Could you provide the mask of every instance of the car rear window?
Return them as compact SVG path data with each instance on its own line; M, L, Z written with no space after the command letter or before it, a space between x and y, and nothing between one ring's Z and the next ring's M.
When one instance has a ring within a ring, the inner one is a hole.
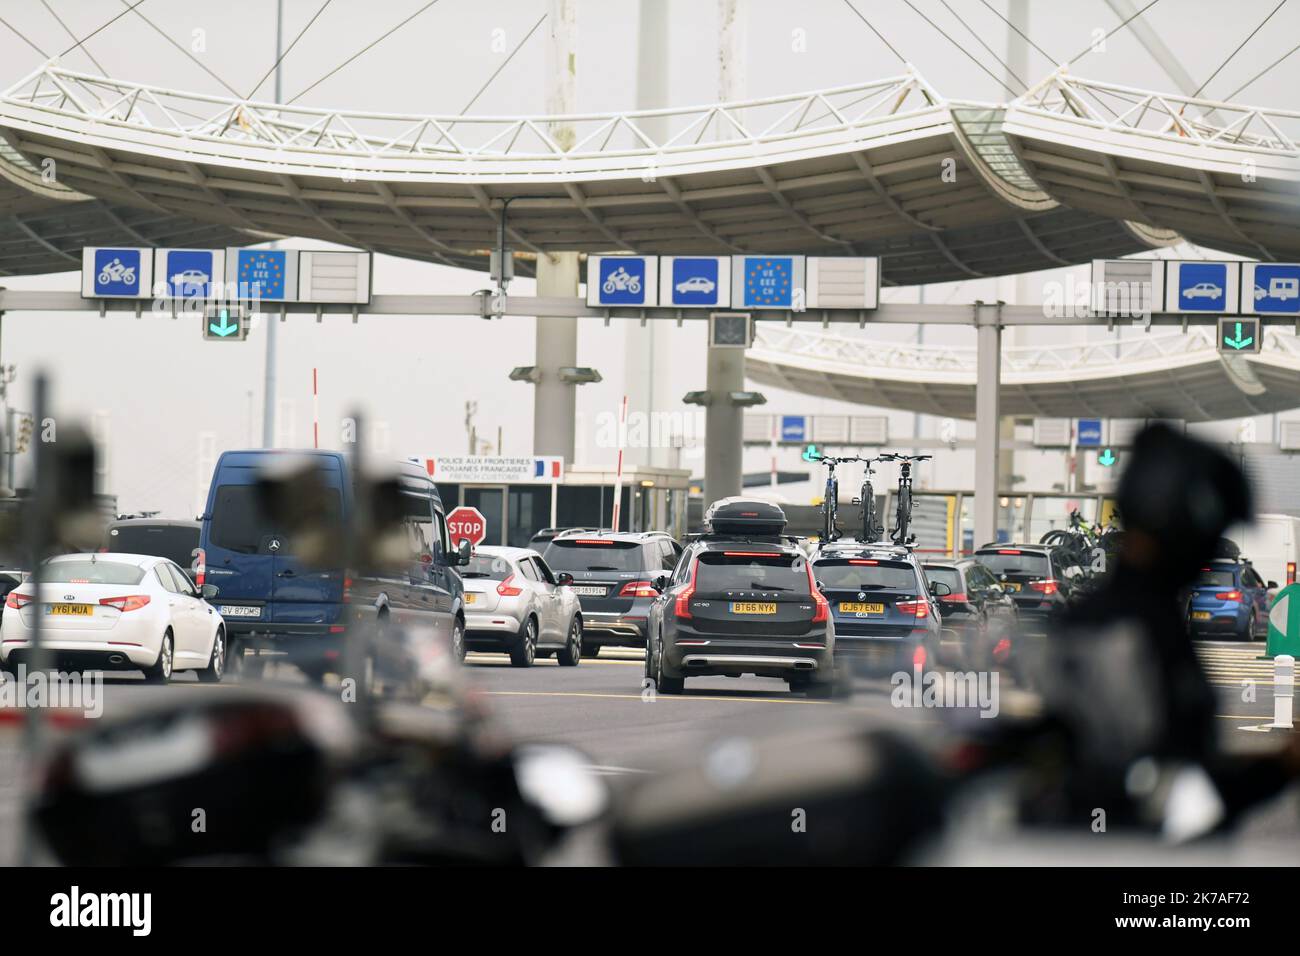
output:
M132 585L140 583L144 576L144 570L136 565L117 562L85 559L63 560L56 559L46 563L43 575L46 583Z
M979 551L975 556L978 561L997 575L1030 575L1043 578L1050 577L1048 557L1042 552L1021 551L1014 549L1000 549L996 551Z
M924 571L927 581L931 583L943 583L949 587L953 595L963 591L959 572L952 568L925 566Z
M258 554L264 542L271 536L283 534L282 522L263 512L257 488L253 485L220 485L217 490L211 517L210 540L214 545L239 553ZM337 489L330 489L325 496L327 507L320 516L321 523L338 523L341 511L340 497ZM189 566L188 558L183 566Z
M553 570L598 572L605 571L639 571L648 568L641 543L608 539L570 539L562 541L552 541L544 554L544 560Z
M194 561L194 550L199 547L199 528L183 526L138 525L133 524L114 527L109 530L106 547L112 552L162 557L166 558L182 568L190 568Z
M834 589L906 591L914 594L918 589L916 572L912 565L905 562L868 559L829 559L816 562L813 574L824 587Z
M695 576L696 589L701 592L739 590L789 591L800 594L810 594L806 560L803 555L778 552L706 551L699 556Z
M514 572L511 563L500 556L494 555L475 554L471 558L469 564L460 572L462 577L468 579L489 579L499 581L503 580Z
M1195 584L1199 586L1208 586L1230 588L1235 587L1234 572L1230 570L1203 569L1198 575Z

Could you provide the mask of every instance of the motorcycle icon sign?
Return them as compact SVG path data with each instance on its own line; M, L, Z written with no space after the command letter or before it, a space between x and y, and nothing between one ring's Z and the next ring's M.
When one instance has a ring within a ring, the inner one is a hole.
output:
M97 280L100 285L107 285L111 283L118 283L130 286L135 284L136 272L135 267L128 267L121 262L120 258L114 257L112 261L105 265L98 274Z
M139 295L149 279L149 271L141 250L129 248L98 248L94 250L93 262L87 262L84 270L87 284L86 293L96 295L129 297Z
M619 266L615 271L606 276L602 286L603 292L607 295L617 292L625 292L636 296L641 292L642 284L641 278L630 274L623 266Z

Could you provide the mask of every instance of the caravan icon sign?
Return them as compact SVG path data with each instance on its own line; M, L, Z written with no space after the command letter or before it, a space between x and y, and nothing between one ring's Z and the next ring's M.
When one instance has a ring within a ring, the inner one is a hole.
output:
M1264 263L1244 263L1242 302L1242 311L1248 313L1300 315L1300 264Z

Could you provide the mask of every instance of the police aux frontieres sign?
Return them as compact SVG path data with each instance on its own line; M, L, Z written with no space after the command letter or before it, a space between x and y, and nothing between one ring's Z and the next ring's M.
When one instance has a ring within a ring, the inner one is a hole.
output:
M430 477L436 482L477 484L486 483L548 483L560 481L563 476L563 460L558 457L542 456L516 457L468 456L447 456L416 459L423 462Z

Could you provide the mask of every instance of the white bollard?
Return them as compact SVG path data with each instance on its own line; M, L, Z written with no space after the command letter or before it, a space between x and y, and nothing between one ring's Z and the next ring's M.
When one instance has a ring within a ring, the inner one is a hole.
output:
M1270 727L1280 729L1291 729L1293 725L1293 710L1295 658L1290 655L1278 655L1275 659L1275 671L1273 688L1274 710L1274 718Z

